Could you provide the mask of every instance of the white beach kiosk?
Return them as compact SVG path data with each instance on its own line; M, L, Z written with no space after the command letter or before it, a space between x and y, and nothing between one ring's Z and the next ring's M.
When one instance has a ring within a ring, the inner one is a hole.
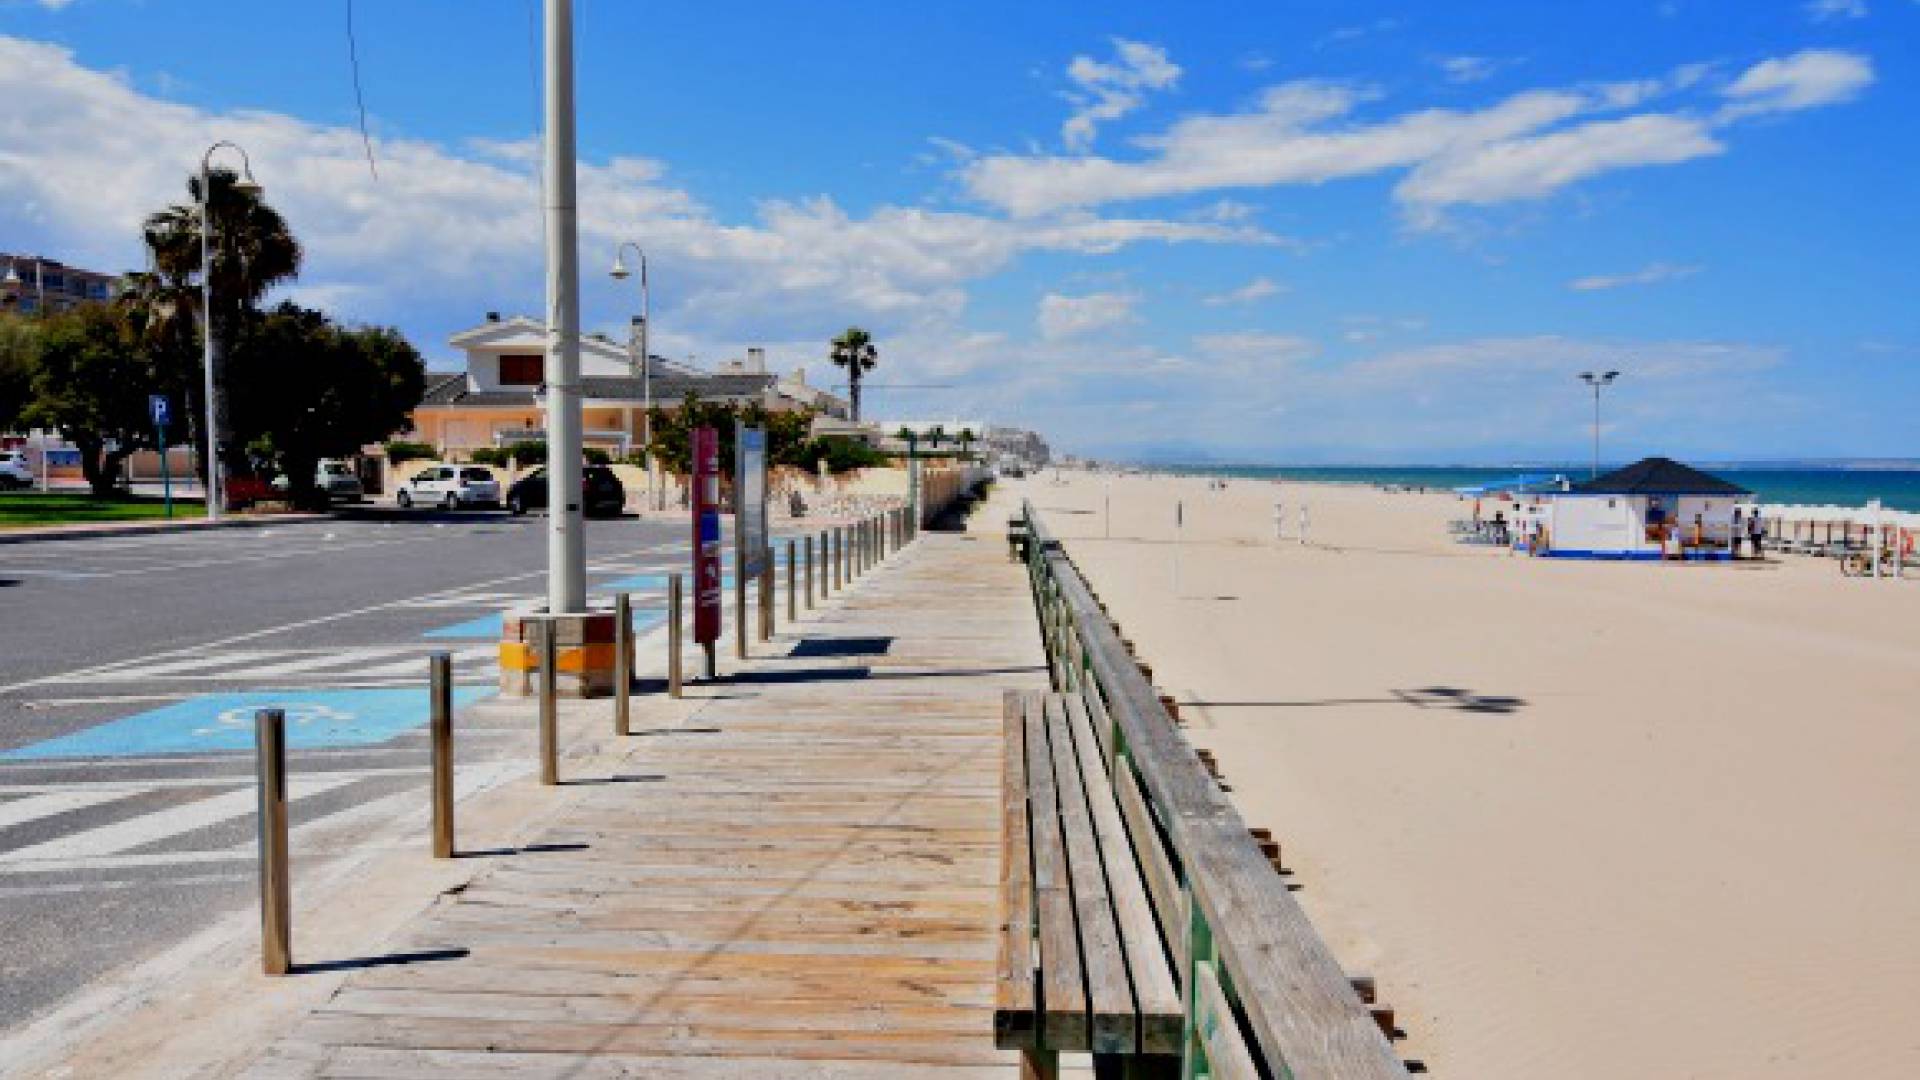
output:
M1545 520L1547 536L1539 555L1564 558L1646 560L1674 559L1723 560L1732 559L1735 508L1746 504L1752 494L1739 486L1664 457L1651 457L1550 495Z

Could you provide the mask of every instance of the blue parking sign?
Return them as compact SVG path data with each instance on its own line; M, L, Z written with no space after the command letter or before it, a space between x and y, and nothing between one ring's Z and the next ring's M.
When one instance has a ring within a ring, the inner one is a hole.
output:
M170 417L170 404L167 396L155 394L149 396L150 414L153 422L156 426L163 427L169 423Z

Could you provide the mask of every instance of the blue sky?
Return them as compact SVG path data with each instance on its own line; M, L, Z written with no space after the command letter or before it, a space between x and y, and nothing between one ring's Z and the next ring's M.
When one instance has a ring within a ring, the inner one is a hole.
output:
M633 303L602 271L620 239L638 240L653 260L656 351L710 362L764 344L775 363L825 377L823 340L850 322L873 329L883 351L870 413L970 417L1037 426L1068 450L1114 456L1205 454L1242 460L1478 462L1584 456L1591 404L1574 373L1596 365L1624 370L1602 427L1613 457L1656 451L1691 457L1920 456L1920 315L1913 291L1920 4L1910 0L1423 4L1292 3L649 5L578 2L582 241L588 325L618 333ZM541 303L534 18L531 0L357 4L361 72L381 176L368 175L356 127L342 0L283 5L137 0L0 0L0 245L109 269L139 266L138 219L171 199L212 139L237 139L310 250L296 296L351 320L398 324L438 364L453 360L444 339L491 309L537 314Z

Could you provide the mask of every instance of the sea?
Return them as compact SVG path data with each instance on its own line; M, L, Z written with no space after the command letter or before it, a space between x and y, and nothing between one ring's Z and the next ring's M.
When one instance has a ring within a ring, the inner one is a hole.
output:
M1862 507L1877 497L1887 509L1920 512L1920 468L1890 468L1702 466L1703 470L1752 490L1760 503ZM1410 487L1443 490L1511 479L1520 475L1562 474L1577 481L1590 475L1586 466L1531 465L1499 467L1412 466L1320 466L1184 465L1152 465L1153 471L1262 480L1271 479Z

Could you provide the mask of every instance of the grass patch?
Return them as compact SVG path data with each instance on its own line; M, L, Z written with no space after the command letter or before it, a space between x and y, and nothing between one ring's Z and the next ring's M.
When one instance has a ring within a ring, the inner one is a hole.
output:
M0 529L90 523L124 522L165 519L166 515L164 499L139 497L99 499L83 494L23 492L0 492ZM204 502L175 498L172 512L176 519L204 517Z

